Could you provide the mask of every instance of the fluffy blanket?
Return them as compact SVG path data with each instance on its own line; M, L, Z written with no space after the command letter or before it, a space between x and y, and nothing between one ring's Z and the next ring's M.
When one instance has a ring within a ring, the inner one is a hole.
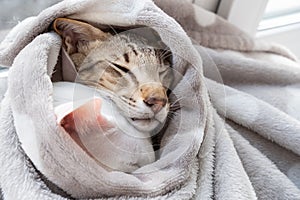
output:
M157 0L153 2L148 0L65 0L41 12L38 16L29 18L18 24L6 37L0 45L0 64L10 66L8 78L7 90L1 103L0 124L0 182L4 199L109 199L265 199L300 199L300 151L298 147L300 143L300 67L293 55L282 47L256 41L215 15L187 1L176 0L170 1ZM173 91L179 98L181 107L170 121L162 139L158 160L131 173L109 172L102 168L81 149L56 122L53 104L53 86L51 79L54 70L60 63L61 38L48 28L56 17L67 17L87 21L94 24L121 27L145 26L154 29L173 53L174 69L177 73ZM26 137L32 144L29 150L24 146Z

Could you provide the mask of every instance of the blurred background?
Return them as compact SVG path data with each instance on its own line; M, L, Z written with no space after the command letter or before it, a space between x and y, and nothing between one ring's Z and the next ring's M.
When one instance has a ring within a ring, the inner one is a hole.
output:
M47 7L59 2L59 0L28 0L24 1L18 0L0 0L0 9L1 7L0 17L1 21L0 22L1 29L5 29L10 28L15 25L19 21L25 18L33 15L37 15L40 11Z
M60 1L61 0L28 0L24 1L20 0L0 0L0 10L1 8L0 15L0 42L9 30L19 22L26 18L30 16L36 15L41 11L46 8Z
M300 0L184 0L196 3L206 9L216 13L237 26L252 36L261 39L282 44L288 48L300 58L300 42L298 38L300 34ZM61 0L28 0L24 1L18 0L0 0L0 6L1 10L0 15L0 42L8 31L20 21L27 17L37 15L42 10L60 1Z

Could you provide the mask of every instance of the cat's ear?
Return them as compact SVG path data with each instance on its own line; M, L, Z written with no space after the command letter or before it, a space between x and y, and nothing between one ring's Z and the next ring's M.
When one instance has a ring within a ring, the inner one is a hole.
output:
M63 40L63 44L66 49L66 51L70 54L77 52L78 52L78 46L86 44L91 41L100 40L104 40L108 38L110 33L106 33L95 27L87 23L76 20L65 18L57 18L53 23L53 28L55 32L59 34L62 38Z

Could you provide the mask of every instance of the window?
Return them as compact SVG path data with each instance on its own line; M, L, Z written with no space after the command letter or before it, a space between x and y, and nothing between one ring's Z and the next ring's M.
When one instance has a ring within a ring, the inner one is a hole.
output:
M300 0L220 0L220 4L216 14L218 14L250 35L259 39L269 42L277 43L281 44L289 49L300 59L300 44L298 40L300 33Z
M259 25L258 30L260 30L258 31L271 29L293 24L300 23L300 1L294 0L269 0L269 1L267 5L265 13L262 20Z
M219 0L192 0L193 4L194 2L195 4L200 6L207 10L214 12L216 12L217 8L219 4Z
M265 7L267 4L268 0L220 0L219 8L217 12L217 14L221 16L231 23L235 25L241 29L242 30L253 36L256 34L257 28L258 25L264 13Z

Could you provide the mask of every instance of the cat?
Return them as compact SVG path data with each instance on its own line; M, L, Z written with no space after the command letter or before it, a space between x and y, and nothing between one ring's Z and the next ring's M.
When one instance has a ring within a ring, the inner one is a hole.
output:
M57 118L57 122L68 134L79 147L88 155L97 162L100 166L108 171L120 171L128 173L132 172L145 165L155 161L155 156L150 138L148 135L133 128L122 115L114 115L117 111L115 107L107 100L97 93L94 89L84 85L70 82L57 82L53 84L53 94L55 113ZM74 95L74 91L80 95Z
M127 172L131 172L142 166L155 161L153 146L150 152L151 138L150 133L164 124L167 119L170 107L167 92L171 85L173 80L172 61L172 55L167 49L158 49L150 45L146 38L131 32L126 32L115 35L101 30L87 23L76 20L64 18L57 18L53 24L53 29L61 36L63 43L63 47L70 57L74 64L78 74L76 82L96 89L103 92L115 104L118 109L118 113L130 123L136 130L132 132L140 136L139 132L144 133L143 141L136 141L132 140L124 141L123 145L119 142L127 136L122 136L115 132L120 147L131 146L135 148L138 154L145 154L142 149L147 147L148 157L137 156L115 155L114 157L119 159L120 162L116 163L113 157L105 161L108 163L113 163L115 169ZM72 123L74 113L79 112L83 113L91 108L86 106L81 108L64 118L61 125L66 128ZM112 147L106 147L102 146L100 150L95 151L110 151ZM87 143L95 144L94 136L89 138ZM89 132L96 132L92 129L93 125L88 125ZM77 127L77 131L84 132L82 128ZM77 143L84 148L82 144L77 139ZM68 129L74 132L74 127ZM82 133L76 133L76 135L85 135ZM77 116L82 116L82 114L77 114ZM99 140L104 140L102 136Z
M87 23L71 19L63 18L57 18L53 24L54 30L63 38L63 46L74 63L78 74L77 82L108 92L107 93L119 109L120 113L138 130L145 132L152 131L165 121L167 117L170 105L168 101L167 91L172 83L173 77L173 73L171 67L171 53L168 51L157 49L147 44L146 38L130 33L118 34L114 36L110 33L101 31L101 30Z

